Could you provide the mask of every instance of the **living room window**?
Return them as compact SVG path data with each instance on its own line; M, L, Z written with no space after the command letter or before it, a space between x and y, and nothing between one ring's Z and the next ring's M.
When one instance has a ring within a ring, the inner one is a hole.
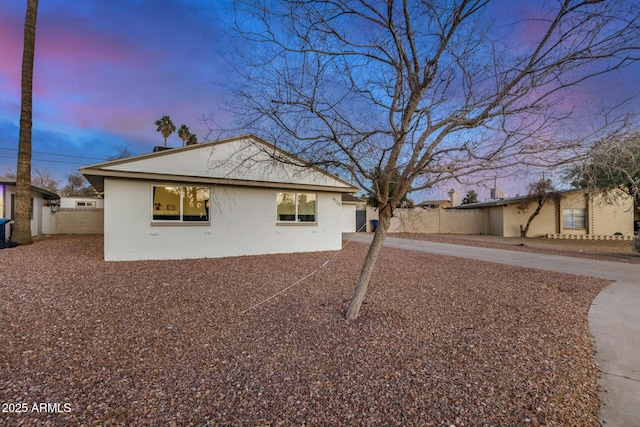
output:
M153 186L153 196L152 215L153 221L164 222L209 222L210 189L206 187L184 186Z
M586 229L586 210L582 209L563 209L563 227L569 229Z
M282 223L316 223L317 194L313 193L280 192L277 195L277 222Z

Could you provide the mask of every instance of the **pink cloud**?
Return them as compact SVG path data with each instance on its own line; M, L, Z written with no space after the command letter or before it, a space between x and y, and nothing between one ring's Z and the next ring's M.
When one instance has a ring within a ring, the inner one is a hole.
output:
M22 50L23 44L23 23L19 22L7 15L0 15L0 93L6 92L15 95L20 95L21 73Z

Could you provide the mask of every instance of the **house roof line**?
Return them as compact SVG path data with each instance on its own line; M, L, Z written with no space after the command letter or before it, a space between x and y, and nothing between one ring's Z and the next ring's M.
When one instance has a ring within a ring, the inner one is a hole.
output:
M344 184L346 188L325 186L321 187L326 190L333 188L339 189L338 191L350 193L358 192L360 189L347 181L281 148L276 146L253 134L245 134L238 136L181 147L177 147L165 150L138 155L130 157L103 162L80 167L79 170L83 175L104 176L128 176L129 172L118 171L115 175L107 175L108 170L103 169L111 166L115 166L141 160L174 154L177 150L181 152L208 147L212 147L241 140L251 140L261 144L273 151L292 159L292 163L298 166L310 168ZM184 179L190 182L192 177L185 175L171 175L167 174L166 176L171 176L173 180L180 179ZM253 181L233 180L228 181L246 182L238 185L246 185L248 183L261 181ZM221 183L225 182L223 178L201 178L217 180ZM274 186L278 186L283 187L279 183L273 182ZM148 176L156 180L156 176ZM159 177L163 175L156 175Z
M52 200L56 200L60 198L61 197L57 194L48 190L38 187L34 185L30 185L32 191L38 192L46 196L45 199ZM8 185L15 186L17 185L16 181L0 181L0 185Z
M492 200L490 201L480 202L471 204L461 205L450 208L451 209L474 209L492 206L496 206L505 205L512 203L519 202L526 200L532 199L535 197L531 195L527 195L523 196L517 196L509 198ZM559 190L555 193L563 194L582 191L594 191L597 189L587 188L579 188L577 189Z
M272 181L245 180L226 178L218 178L195 176L181 175L161 174L138 172L130 172L112 171L97 169L84 169L84 167L82 172L95 187L90 177L122 179L149 180L170 183L190 183L227 185L247 187L273 188L294 189L324 191L332 191L346 193L352 193L360 190L356 188L348 188L322 185L300 184Z

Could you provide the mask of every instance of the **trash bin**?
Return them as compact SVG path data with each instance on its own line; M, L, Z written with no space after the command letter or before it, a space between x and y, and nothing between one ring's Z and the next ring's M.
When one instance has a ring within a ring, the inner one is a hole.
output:
M372 227L372 231L375 232L378 226L378 224L379 220L375 219L374 219L372 220L371 221Z
M12 220L4 218L0 218L0 242L4 242L6 239L5 232L7 222L8 223Z

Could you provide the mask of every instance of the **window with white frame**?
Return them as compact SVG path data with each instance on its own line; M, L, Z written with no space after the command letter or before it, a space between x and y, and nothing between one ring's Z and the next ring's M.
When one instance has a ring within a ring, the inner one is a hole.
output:
M586 229L586 210L582 209L563 209L563 227L569 229Z
M210 189L206 187L186 186L153 186L153 196L152 215L153 221L160 222L164 221L171 222L209 222L209 214Z
M317 195L314 193L280 192L277 195L277 222L284 223L315 223L317 214Z
M76 207L96 207L96 203L95 202L83 201L77 201L76 203Z

